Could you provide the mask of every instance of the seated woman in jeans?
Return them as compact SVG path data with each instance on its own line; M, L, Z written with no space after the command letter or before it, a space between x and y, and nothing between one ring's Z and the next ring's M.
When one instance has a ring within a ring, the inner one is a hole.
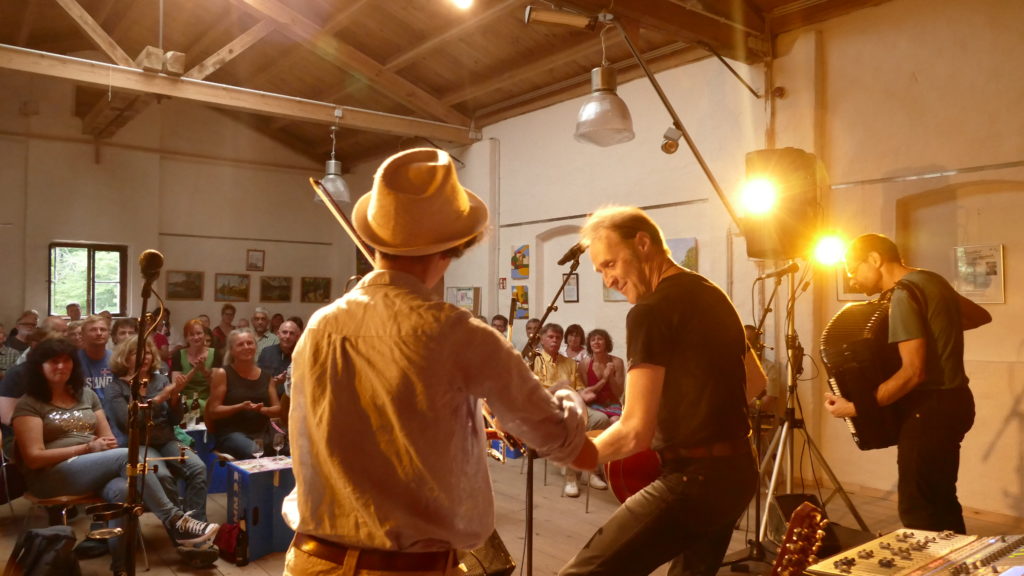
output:
M25 470L27 483L34 495L41 498L97 493L109 502L120 501L127 474L128 449L118 448L97 395L85 385L75 345L65 338L43 340L28 355L26 395L19 400L14 411L13 422L21 464ZM174 540L181 545L195 544L211 540L216 534L219 525L197 520L176 507L167 497L155 475L147 474L143 477L144 503L163 523Z
M142 382L140 393L150 406L151 424L148 428L148 437L140 437L140 446L147 446L149 458L170 457L180 457L181 451L173 427L180 422L184 408L180 392L186 382L171 385L167 377L156 371L156 364L159 360L159 350L153 340L146 340L144 357L141 368ZM156 475L171 500L178 498L178 478L185 481L185 507L195 519L206 521L207 483L206 466L200 457L191 450L184 450L184 461L174 459L158 461ZM110 369L117 378L107 388L106 394L110 411L110 421L121 446L127 447L128 416L131 394L130 377L135 368L138 337L131 337L118 344L115 348L110 361Z
M216 449L237 459L249 459L254 458L255 438L264 439L268 432L270 418L280 417L279 397L271 381L271 373L260 370L255 361L257 347L255 334L250 327L232 330L227 339L227 349L223 368L214 369L211 378L211 391L206 407L205 420L214 433Z

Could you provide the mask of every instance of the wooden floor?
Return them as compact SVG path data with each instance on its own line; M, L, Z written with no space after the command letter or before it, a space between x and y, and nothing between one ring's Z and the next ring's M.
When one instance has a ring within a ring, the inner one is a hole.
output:
M591 491L589 509L586 513L586 489L578 499L561 498L562 478L555 466L548 466L546 486L544 482L544 460L535 462L533 573L539 576L555 574L562 565L575 554L618 505L609 491ZM523 568L526 475L521 474L521 460L509 460L504 465L491 460L490 467L494 486L497 528L507 548L519 566ZM161 526L152 514L142 516L143 530L152 568L148 574L247 575L282 574L284 553L271 554L240 568L219 559L214 567L207 569L193 569L183 565ZM892 494L880 494L847 486L847 493L873 533L885 533L900 527ZM969 534L1024 534L1024 519L967 510L966 519ZM15 501L13 517L6 506L0 508L0 554L6 559L30 509L28 503L22 499ZM827 492L820 497L827 503L827 513L834 522L851 527L857 525L840 498L829 499ZM747 525L753 526L753 517L743 518L734 536L731 550L742 552L753 535L747 532ZM110 556L80 562L85 576L108 574ZM223 522L226 516L225 495L210 496L208 514L212 522ZM72 523L80 536L88 529L88 519L80 517ZM38 527L46 522L37 510L30 519L31 526ZM753 573L768 572L766 565L752 564ZM662 567L653 574L666 575L668 568ZM137 572L144 573L140 558ZM719 574L727 574L731 571L727 566ZM525 570L517 569L516 574L525 574Z

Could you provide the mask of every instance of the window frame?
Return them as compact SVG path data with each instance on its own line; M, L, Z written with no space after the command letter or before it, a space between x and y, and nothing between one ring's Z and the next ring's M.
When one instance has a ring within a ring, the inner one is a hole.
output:
M80 302L82 309L83 317L100 312L94 309L96 285L95 272L95 260L96 252L117 252L120 256L119 283L119 298L120 306L118 310L107 310L115 317L126 316L128 311L128 302L127 298L128 290L128 246L124 245L84 242L53 241L48 246L47 286L48 314L64 316L66 312L66 304L59 304L55 310L53 285L54 281L53 274L55 249L60 247L87 249L87 296L85 302Z

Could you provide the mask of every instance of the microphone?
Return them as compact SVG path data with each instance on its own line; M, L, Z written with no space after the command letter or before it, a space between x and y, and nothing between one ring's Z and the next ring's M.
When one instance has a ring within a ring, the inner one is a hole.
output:
M557 262L558 265L563 265L572 260L576 260L586 251L586 247L578 242L571 247Z
M763 280L773 278L778 278L788 274L797 272L799 269L799 265L795 262L791 262L785 266L776 270L764 274L758 277L757 280Z
M146 299L150 297L152 289L152 284L158 277L164 262L164 258L162 254L155 250L146 250L139 256L139 262L143 278L145 279L142 291L142 298Z

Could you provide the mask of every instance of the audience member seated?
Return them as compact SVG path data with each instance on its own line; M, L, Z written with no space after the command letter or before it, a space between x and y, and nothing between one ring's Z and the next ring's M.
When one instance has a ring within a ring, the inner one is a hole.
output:
M120 342L134 335L138 332L138 320L134 318L119 318L113 322L111 329L111 341L112 347L116 347Z
M598 411L606 415L611 423L617 421L623 412L621 399L624 391L625 375L624 361L619 357L610 354L613 348L612 340L608 332L602 329L593 329L587 337L587 351L590 355L582 362L581 366L587 385L581 394L591 411Z
M17 350L20 353L25 351L28 347L27 337L36 328L39 322L39 313L34 310L25 310L18 318L15 326L8 335L6 342L7 347Z
M140 373L146 376L141 378L140 396L149 404L148 410L139 414L140 447L146 447L141 456L176 458L182 454L173 428L181 421L185 406L180 393L183 385L171 385L167 377L154 369L159 352L153 340L147 340ZM186 488L184 506L193 518L206 522L207 477L205 464L197 454L190 450L184 450L184 461L174 459L159 461L156 474L169 497L176 500L178 493L178 479L184 480ZM110 424L120 446L128 447L129 407L132 395L130 377L135 368L138 338L134 336L122 341L115 349L109 366L117 378L107 390L110 412Z
M259 354L257 365L263 370L271 374L271 383L277 391L279 397L285 393L285 381L288 375L287 371L291 364L291 357L296 343L301 335L301 329L292 320L286 320L279 326L278 333L279 343L266 348Z
M110 332L110 321L105 315L88 315L83 324L83 345L77 354L78 362L87 386L94 391L105 407L105 389L113 380L113 376L109 369L109 360L111 356L111 351L107 349Z
M581 392L585 387L579 373L577 363L563 356L559 352L564 331L559 324L549 323L540 331L541 337L540 341L541 351L534 361L533 371L543 385L552 393L563 388ZM595 410L587 410L587 430L601 430L607 428L610 424L609 418L603 413ZM565 483L563 487L563 495L570 497L579 497L578 474L575 470L567 469L565 476ZM605 483L592 477L592 487L599 489L607 488Z
M577 364L581 364L583 360L587 358L588 352L585 343L585 333L582 327L577 324L570 324L565 331L565 342L562 347L561 352L564 356L577 362Z
M508 320L505 316L500 314L497 314L492 317L490 321L490 325L496 330L504 337L506 337L508 328Z
M256 337L257 347L256 357L258 357L266 347L280 343L275 333L270 331L270 315L268 310L263 307L257 307L254 311L251 321L251 325Z
M204 410L210 394L210 375L214 367L220 365L219 355L214 348L209 346L207 339L207 330L199 318L193 318L185 323L183 330L184 341L188 344L171 357L171 381L188 402L194 395L198 398L202 409Z
M17 404L13 421L20 463L25 470L27 484L34 495L41 498L95 493L111 502L120 500L127 475L128 450L117 446L98 396L84 383L76 347L66 339L46 339L34 348L26 364L28 379L26 394ZM188 545L209 541L216 535L218 525L196 520L178 508L167 497L155 475L147 474L143 477L143 500L147 508L160 519L177 544ZM117 553L115 540L110 542L114 556L112 568L117 573L123 570L123 555Z
M274 334L278 334L281 325L285 321L285 317L279 313L274 313L271 318L270 323L270 332Z
M83 328L84 320L75 320L73 321L68 321L68 328L66 336L73 343L81 349L84 345L83 334L82 332Z
M67 320L70 322L82 320L82 313L80 304L77 302L69 302L66 307Z
M237 459L250 459L254 457L254 438L263 439L265 447L271 445L273 436L269 434L269 420L280 416L279 398L275 387L271 383L271 374L260 369L256 364L256 335L252 329L235 329L229 334L224 367L213 369L210 396L206 406L205 420L214 433L216 449Z
M213 347L223 354L226 344L228 334L235 329L234 320L236 313L236 309L233 304L227 303L222 306L220 314L220 322L213 330Z
M6 345L7 335L4 325L0 322L0 380L4 377L5 372L14 365L20 355L19 351Z
M13 414L18 401L25 394L27 383L27 364L23 363L11 367L4 379L0 380L0 429L3 435L3 453L9 455L14 454L13 448L14 442L14 432L12 426ZM41 327L36 329L28 336L29 350L33 348L47 336L47 331Z

